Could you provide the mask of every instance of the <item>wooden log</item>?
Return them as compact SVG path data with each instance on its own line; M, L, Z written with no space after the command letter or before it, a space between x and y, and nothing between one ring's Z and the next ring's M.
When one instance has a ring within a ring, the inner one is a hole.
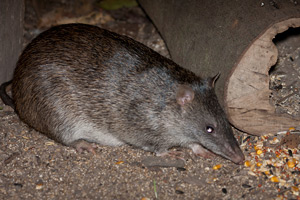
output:
M269 97L271 92L269 88L269 70L277 62L278 54L277 49L272 40L277 34L287 30L290 27L300 27L300 18L292 18L273 25L257 38L242 55L240 59L232 70L225 88L226 110L232 123L238 128L242 130L245 130L250 133L259 135L263 133L270 132L283 131L293 126L300 126L300 119L294 118L288 115L278 114L275 113L275 108L270 103Z
M300 125L300 120L289 116L275 113L275 108L269 102L269 70L276 63L278 55L277 49L272 40L275 36L291 27L300 27L300 5L295 1L228 1L224 0L216 1L194 0L139 0L141 5L152 20L165 40L173 60L182 66L191 70L201 76L211 76L221 71L221 76L216 85L216 92L232 124L239 129L248 133L256 135L262 135L269 132L274 133L279 131L286 130L290 127Z
M15 66L18 58L22 50L23 40L23 31L24 9L24 0L0 0L0 20L1 24L0 33L0 83L10 80L12 77Z

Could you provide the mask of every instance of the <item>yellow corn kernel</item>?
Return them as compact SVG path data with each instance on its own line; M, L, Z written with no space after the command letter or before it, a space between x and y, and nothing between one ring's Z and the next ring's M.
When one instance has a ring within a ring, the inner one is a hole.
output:
M118 164L117 165L124 163L124 161L119 161L114 164Z
M287 163L287 164L289 168L293 168L295 166L295 162L293 160L289 160Z
M274 176L270 178L271 182L279 182L279 178L275 176Z
M263 153L264 152L260 149L259 149L255 152L259 155Z
M270 175L270 172L268 171L263 172L267 175Z
M212 169L216 170L220 169L222 166L223 165L219 164L212 167L214 168Z
M244 166L249 167L251 166L251 162L248 160L247 160L244 162Z
M296 192L300 190L299 189L297 186L292 186L291 189Z
M256 164L258 167L262 166L262 163L258 163L260 162L256 163Z
M293 127L290 127L289 130L290 131L294 131L297 130Z

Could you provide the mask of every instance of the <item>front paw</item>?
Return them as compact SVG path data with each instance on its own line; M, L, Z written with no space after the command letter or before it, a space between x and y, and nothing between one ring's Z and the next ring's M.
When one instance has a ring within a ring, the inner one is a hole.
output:
M184 152L180 151L164 151L162 152L156 152L156 156L164 157L167 156L172 158L179 159L185 161L184 158Z

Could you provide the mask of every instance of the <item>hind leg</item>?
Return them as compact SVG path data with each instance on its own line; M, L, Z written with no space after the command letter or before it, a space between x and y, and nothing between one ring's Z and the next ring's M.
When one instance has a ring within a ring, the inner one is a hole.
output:
M56 135L61 135L62 137L61 136L62 143L66 144L66 145L74 147L79 153L83 152L85 150L94 154L96 153L95 150L96 147L94 143L101 144L99 145L114 146L119 146L124 144L124 142L123 142L112 134L108 132L105 128L99 128L94 124L93 123L86 120L81 120L81 118L73 118L73 120L67 124L63 125L68 127L68 129L63 132L60 132Z

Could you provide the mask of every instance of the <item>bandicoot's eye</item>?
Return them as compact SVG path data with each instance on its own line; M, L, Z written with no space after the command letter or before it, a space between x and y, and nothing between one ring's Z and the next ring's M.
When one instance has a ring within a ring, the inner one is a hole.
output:
M214 128L211 126L206 126L206 131L209 133L213 133L214 132Z

